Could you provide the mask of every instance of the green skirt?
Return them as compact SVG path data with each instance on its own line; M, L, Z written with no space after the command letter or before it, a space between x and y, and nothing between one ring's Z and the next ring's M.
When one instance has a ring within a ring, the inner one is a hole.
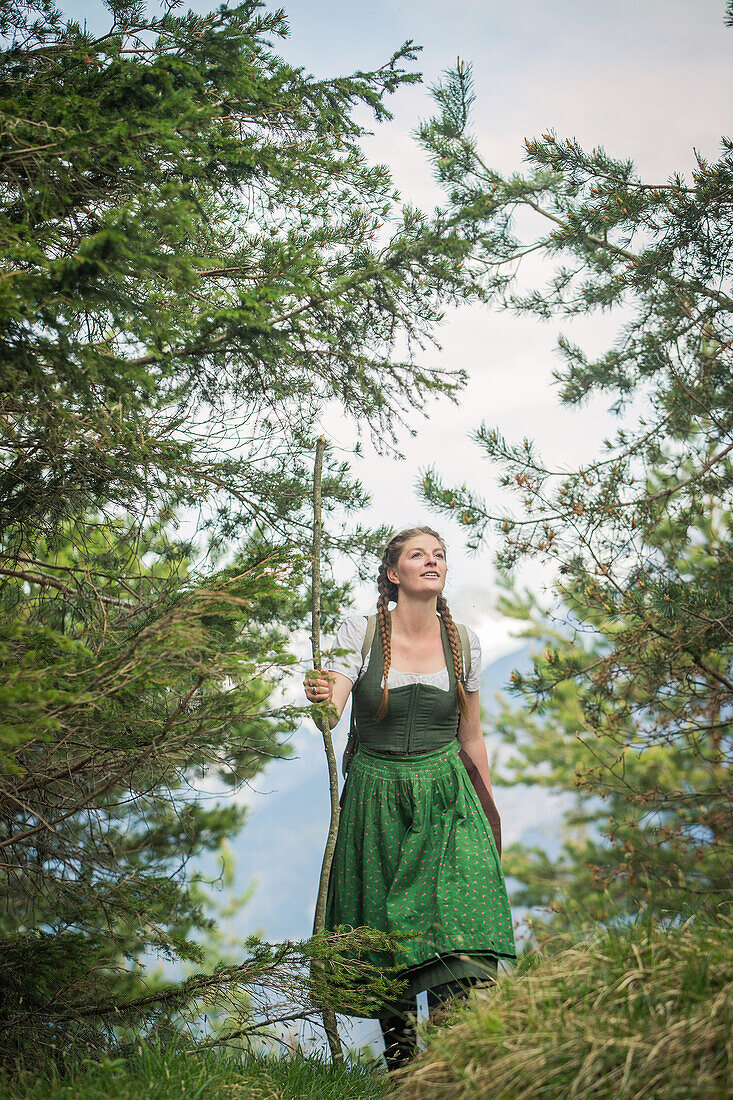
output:
M381 756L361 747L351 766L345 789L327 901L326 928L368 926L383 931L412 933L393 960L406 984L406 997L459 977L492 975L498 957L515 958L512 921L501 866L489 824L459 756L458 740L438 750L404 758Z

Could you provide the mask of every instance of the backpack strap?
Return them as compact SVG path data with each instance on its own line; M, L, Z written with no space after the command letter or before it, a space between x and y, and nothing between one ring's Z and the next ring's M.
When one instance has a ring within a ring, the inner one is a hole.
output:
M342 773L345 778L351 763L358 750L358 734L356 728L354 701L352 696L350 730L342 760ZM371 649L376 629L377 615L367 616L367 625L361 652L362 662L362 669ZM361 670L354 687L361 677Z
M456 625L460 643L462 666L463 673L462 680L464 688L471 673L471 649L466 626L458 623Z
M376 629L377 615L375 614L367 617L367 626L364 640L361 651L362 661L362 668L371 649Z

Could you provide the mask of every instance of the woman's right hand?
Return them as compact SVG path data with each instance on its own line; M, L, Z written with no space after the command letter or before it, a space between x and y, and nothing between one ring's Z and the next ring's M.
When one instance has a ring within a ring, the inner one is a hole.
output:
M326 669L307 673L303 683L307 700L312 704L322 703L333 699L333 679Z

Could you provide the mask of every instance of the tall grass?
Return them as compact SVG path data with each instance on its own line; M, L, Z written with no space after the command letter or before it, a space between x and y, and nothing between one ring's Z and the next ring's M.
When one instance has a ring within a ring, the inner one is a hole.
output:
M638 1100L709 1100L733 1096L733 921L722 917L714 924L700 922L669 930L637 926L604 934L586 942L522 960L513 975L501 978L495 990L474 994L467 1006L456 1012L452 1026L432 1030L427 1051L399 1076L390 1100L509 1100L581 1100L610 1097Z
M131 1059L112 1059L78 1066L61 1076L57 1074L0 1080L0 1097L4 1100L161 1100L381 1100L387 1088L387 1075L369 1066L331 1066L323 1058L298 1055L294 1057L230 1056L214 1050L190 1053L180 1050L163 1051L149 1044L141 1046Z
M0 1077L0 1100L238 1100L428 1100L647 1100L722 1100L733 1095L733 922L722 915L715 924L695 922L669 930L638 926L599 935L578 944L524 957L513 973L502 978L494 990L473 995L467 1007L457 1010L450 1026L430 1029L428 1050L392 1080L369 1064L333 1067L320 1057L274 1057L230 1055L218 1050L192 1052L142 1045L134 1056L77 1066L61 1075Z

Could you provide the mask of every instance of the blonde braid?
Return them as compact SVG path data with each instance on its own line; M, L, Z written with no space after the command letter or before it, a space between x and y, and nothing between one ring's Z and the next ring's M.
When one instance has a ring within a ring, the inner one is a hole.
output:
M453 665L457 683L456 699L461 713L468 720L468 700L462 679L463 673L460 644L456 627L444 596L440 594L437 600L437 610L445 626L453 659Z
M375 717L376 721L381 721L386 715L389 703L388 676L391 663L391 617L388 608L391 592L395 587L389 580L387 576L387 564L383 557L378 576L378 584L379 598L377 604L377 624L383 652L383 669L384 685L379 705Z

